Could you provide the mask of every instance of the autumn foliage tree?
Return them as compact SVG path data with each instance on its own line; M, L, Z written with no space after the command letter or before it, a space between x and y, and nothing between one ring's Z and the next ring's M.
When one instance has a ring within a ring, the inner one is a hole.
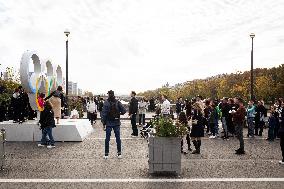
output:
M241 97L247 100L250 98L250 74L249 70L244 72L240 72L229 74L225 74L219 75L205 79L199 79L187 82L173 86L174 87L166 86L153 90L149 90L139 94L148 98L157 97L163 94L167 95L171 100L175 100L179 97L187 98L189 99L200 95L206 98L210 98L219 99L223 97ZM258 68L254 70L254 87L255 95L257 99L262 99L266 101L272 101L276 98L284 97L284 63L282 65L268 69L266 68Z

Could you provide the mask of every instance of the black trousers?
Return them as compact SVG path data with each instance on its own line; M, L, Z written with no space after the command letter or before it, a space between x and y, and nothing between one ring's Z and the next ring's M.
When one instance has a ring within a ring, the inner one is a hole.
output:
M137 114L132 114L131 118L131 122L133 133L131 133L135 136L138 136L138 129L136 123L136 118Z
M263 131L263 130L265 123L264 121L255 121L255 135L262 135Z
M21 108L15 108L14 111L13 120L16 121L24 121L24 110Z
M281 136L280 137L280 143L282 154L282 162L284 162L284 135L283 135Z
M90 119L92 126L94 122L97 118L97 113L93 113L89 112L89 121Z
M190 142L190 138L189 134L187 134L186 139L188 147L188 151L189 150L191 145ZM183 149L183 139L181 139L181 152Z

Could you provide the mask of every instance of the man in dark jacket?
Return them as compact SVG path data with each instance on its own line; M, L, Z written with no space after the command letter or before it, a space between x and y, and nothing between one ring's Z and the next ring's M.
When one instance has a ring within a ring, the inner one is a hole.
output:
M281 109L280 124L280 128L278 132L278 136L280 139L280 145L282 153L282 160L278 162L283 165L284 165L284 105L282 102Z
M267 111L265 107L264 106L262 101L258 101L258 104L255 111L256 111L255 120L255 135L258 136L262 136L263 130L264 124L265 126L265 120L264 122L266 115L267 117Z
M178 98L176 105L176 111L177 117L178 119L180 112L181 114L183 104L182 103L182 98Z
M105 152L104 159L108 159L109 149L109 143L112 129L113 129L115 134L117 146L117 156L119 159L122 158L121 153L121 147L120 130L120 126L121 124L120 119L120 115L122 115L126 113L125 109L120 102L116 100L114 95L114 91L110 90L109 92L108 90L108 98L104 103L103 108L101 114L101 120L103 124L106 128L105 150Z
M238 108L235 112L234 110L232 111L233 117L233 121L235 125L235 129L236 135L240 143L240 147L237 151L236 149L236 154L241 155L241 154L245 154L244 147L243 131L243 127L245 119L246 114L246 110L243 104L243 100L239 98L237 100Z
M227 122L228 123L230 118L229 115L230 107L228 103L228 98L223 98L222 102L219 106L220 110L221 108L222 116L222 124L224 131L224 136L223 138L224 140L228 140L229 139L228 134L228 126Z
M132 96L130 103L129 110L129 114L131 121L132 128L133 132L131 135L133 137L137 137L138 135L138 131L136 123L136 119L138 110L138 101L135 96L136 96L136 94L133 90L131 93L131 98Z

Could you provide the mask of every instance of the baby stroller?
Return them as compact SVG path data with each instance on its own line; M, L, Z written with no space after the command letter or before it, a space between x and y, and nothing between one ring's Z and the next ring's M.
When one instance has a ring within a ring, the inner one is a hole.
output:
M153 127L152 120L149 121L151 122L146 123L146 126L145 124L141 130L140 129L140 134L141 138L147 139L149 137L151 130L152 132Z
M144 127L143 125L143 127L140 131L141 138L148 139L151 133L153 133L154 129L153 125L153 121L159 119L159 115L155 115L149 122L148 121Z

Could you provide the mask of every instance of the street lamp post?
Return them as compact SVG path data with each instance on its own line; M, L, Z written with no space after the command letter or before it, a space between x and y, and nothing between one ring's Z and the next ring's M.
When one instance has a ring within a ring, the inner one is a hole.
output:
M251 73L251 79L250 77L251 81L251 84L250 89L251 99L254 100L255 100L255 98L253 88L254 81L253 74L253 40L255 36L255 34L253 33L251 33L250 36L252 40L252 44L251 55L251 71L250 75Z
M66 113L68 114L69 110L68 109L68 37L70 33L70 32L67 28L64 32L64 33L66 36L66 81L65 85L66 89L65 94L66 92L66 101L67 109Z

